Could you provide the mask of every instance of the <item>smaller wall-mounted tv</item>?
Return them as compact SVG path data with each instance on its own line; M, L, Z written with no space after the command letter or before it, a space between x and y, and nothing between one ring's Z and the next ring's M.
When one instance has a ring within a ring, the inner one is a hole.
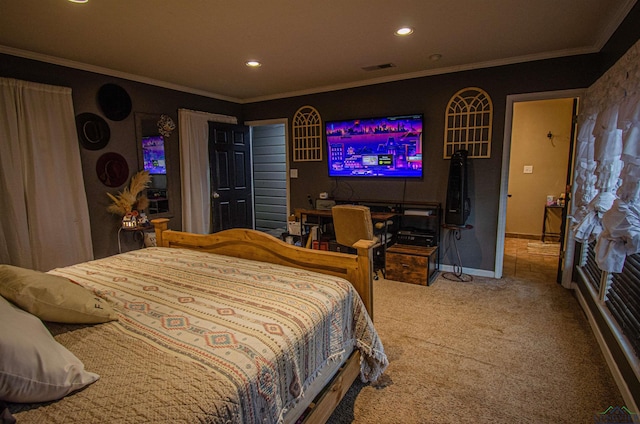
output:
M163 136L158 135L152 136L142 137L142 150L144 166L144 170L149 171L149 174L166 174L166 170L165 153Z
M325 128L329 173L329 177L389 177L420 178L423 174L422 147L423 115L409 115L334 121L325 122Z

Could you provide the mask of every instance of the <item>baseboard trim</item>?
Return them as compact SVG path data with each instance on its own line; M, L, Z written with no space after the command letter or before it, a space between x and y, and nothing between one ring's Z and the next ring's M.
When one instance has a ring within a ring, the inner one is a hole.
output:
M508 238L528 239L531 240L541 240L542 236L539 234L534 234L514 233L505 233L505 237Z
M612 354L596 321L594 315L577 283L573 282L571 287L582 309L586 316L603 355L621 394L628 409L633 412L637 412L638 408L627 384Z
M462 272L465 274L483 277L495 278L495 272L492 270L485 270L469 268L462 268ZM455 272L460 270L455 268L451 265L440 265L440 272Z

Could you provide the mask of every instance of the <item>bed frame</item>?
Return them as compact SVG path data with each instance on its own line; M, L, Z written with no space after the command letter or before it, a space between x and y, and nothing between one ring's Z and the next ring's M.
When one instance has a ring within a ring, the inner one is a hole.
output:
M154 226L157 246L187 248L230 256L272 263L314 271L344 278L352 284L360 296L371 318L373 319L372 283L373 279L373 241L361 240L352 246L358 251L356 255L326 251L308 249L290 245L270 235L256 230L235 228L207 235L168 230L169 219L159 218L151 221ZM360 373L360 355L358 351L354 351L327 386L311 403L304 414L304 423L325 423L344 396L349 388Z

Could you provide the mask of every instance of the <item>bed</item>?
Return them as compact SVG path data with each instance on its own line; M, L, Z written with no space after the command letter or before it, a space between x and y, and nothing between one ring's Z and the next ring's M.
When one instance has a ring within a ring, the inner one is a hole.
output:
M355 378L374 382L388 365L384 349L372 323L372 264L371 242L359 241L355 255L306 249L293 246L255 230L233 229L206 236L168 230L168 219L154 219L157 246L49 271L47 277L64 278L81 286L105 306L116 312L117 319L99 323L45 323L55 340L76 356L88 375L100 377L56 401L45 402L10 402L7 409L19 422L103 422L266 423L325 422Z

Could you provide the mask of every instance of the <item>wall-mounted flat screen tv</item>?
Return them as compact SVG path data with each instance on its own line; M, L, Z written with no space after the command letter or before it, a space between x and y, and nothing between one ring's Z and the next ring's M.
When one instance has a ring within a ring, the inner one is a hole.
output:
M331 121L325 122L325 127L329 173L329 177L389 177L420 178L423 174L422 147L423 115L404 115L387 117Z
M142 149L144 166L144 170L149 171L149 174L166 174L166 170L165 153L163 136L158 135L156 136L152 136L142 137Z

